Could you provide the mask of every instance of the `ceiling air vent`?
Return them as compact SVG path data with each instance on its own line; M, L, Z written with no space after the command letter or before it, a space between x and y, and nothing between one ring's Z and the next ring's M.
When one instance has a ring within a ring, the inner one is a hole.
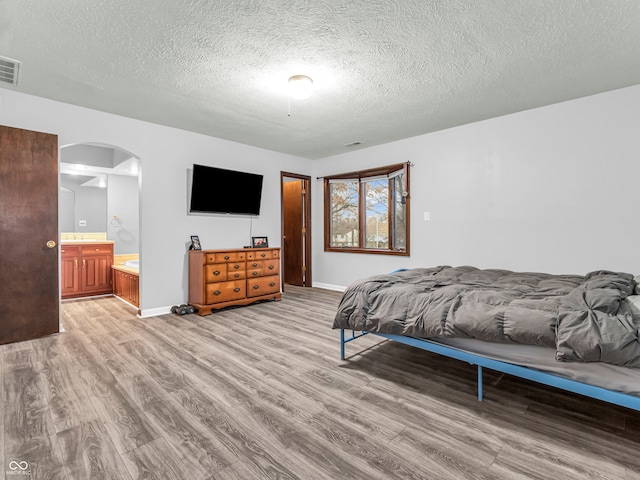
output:
M8 83L13 85L17 85L20 62L12 59L0 56L0 82L4 83Z

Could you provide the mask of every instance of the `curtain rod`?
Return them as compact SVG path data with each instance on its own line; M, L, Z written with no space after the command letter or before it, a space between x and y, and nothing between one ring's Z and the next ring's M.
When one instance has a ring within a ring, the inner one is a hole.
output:
M415 166L414 162L408 161L400 164L398 165L405 165L405 164L411 167ZM359 178L361 178L358 171L354 172L348 172L351 173L358 174L354 176L356 176ZM315 180L320 180L325 178L325 176L319 176L315 178L317 179ZM362 170L362 171L375 170L375 167L371 169ZM328 177L332 177L334 175L328 175Z

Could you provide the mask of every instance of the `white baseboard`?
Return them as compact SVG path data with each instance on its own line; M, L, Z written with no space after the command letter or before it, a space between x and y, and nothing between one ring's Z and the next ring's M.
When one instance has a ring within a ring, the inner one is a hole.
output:
M165 307L161 307L149 309L141 310L137 317L141 318L145 318L162 315L169 314L171 313L171 306L167 306Z
M114 295L115 299L116 298L125 304L129 306L134 309L138 310L138 307L137 307L120 296Z
M169 314L171 313L171 306L167 306L165 307L161 307L149 309L141 310L137 317L141 318L145 318L162 315ZM321 283L314 282L312 285L313 287L342 292L347 288L343 286Z
M320 288L337 291L342 292L344 292L346 288L347 287L343 286L328 284L323 283L313 282L312 286L315 288Z

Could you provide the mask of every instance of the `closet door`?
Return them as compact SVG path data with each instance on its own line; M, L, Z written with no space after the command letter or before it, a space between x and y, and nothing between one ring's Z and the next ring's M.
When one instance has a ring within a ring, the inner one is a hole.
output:
M58 139L54 135L0 126L0 344L15 342L37 338L59 331L59 309L60 301L58 257Z
M305 286L305 265L304 250L305 244L304 209L305 195L303 187L304 182L301 178L300 180L282 183L283 205L283 273L284 283L294 285L301 286Z

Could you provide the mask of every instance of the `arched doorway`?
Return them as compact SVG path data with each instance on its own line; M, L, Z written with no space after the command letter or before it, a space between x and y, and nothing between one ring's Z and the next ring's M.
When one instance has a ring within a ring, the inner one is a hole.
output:
M114 263L115 267L127 263L127 267L109 269L109 279L114 293L134 307L139 308L140 246L140 190L141 162L138 156L118 146L94 143L82 143L62 146L60 151L59 230L62 243L73 241L96 241L103 239L113 243ZM73 281L73 276L64 276L65 263L63 251L62 272L62 298L74 298L74 290L65 289L65 277L68 283ZM121 290L126 287L126 294Z

